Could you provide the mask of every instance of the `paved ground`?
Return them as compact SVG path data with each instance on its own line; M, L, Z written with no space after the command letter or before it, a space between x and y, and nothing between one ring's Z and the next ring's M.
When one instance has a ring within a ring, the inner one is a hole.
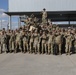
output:
M14 54L13 53L11 54L7 53L9 54L1 54L0 57L0 75L76 75L76 54L69 56L69 55L67 56L64 54L60 56L61 55L56 56L52 55L42 55L36 54L38 55L30 54L24 54L20 53Z

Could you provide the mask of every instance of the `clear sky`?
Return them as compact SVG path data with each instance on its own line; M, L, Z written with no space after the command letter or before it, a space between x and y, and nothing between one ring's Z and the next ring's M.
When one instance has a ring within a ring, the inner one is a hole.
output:
M8 0L0 0L0 9L3 9L7 11L8 9Z

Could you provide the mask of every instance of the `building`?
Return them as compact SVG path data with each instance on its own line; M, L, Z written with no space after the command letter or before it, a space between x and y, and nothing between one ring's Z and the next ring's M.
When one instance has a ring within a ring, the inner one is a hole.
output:
M28 16L32 14L32 13L39 18L41 18L41 16L40 12L41 12L43 8L47 8L46 9L48 13L48 18L52 18L50 19L54 22L55 21L61 22L59 21L68 21L69 26L71 21L76 21L76 0L8 0L8 12L4 12L9 15L9 29L11 29L11 17L16 15L17 16L29 15ZM19 16L19 21L20 21L20 17ZM19 23L20 26L20 22Z

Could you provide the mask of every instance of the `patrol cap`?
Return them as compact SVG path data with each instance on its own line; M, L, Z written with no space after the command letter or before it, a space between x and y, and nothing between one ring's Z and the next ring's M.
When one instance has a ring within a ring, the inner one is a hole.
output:
M44 7L43 10L46 10Z

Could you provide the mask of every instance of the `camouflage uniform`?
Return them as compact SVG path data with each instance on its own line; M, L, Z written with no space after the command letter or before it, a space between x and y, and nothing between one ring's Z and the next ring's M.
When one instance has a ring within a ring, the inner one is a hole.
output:
M2 53L1 46L1 31L0 34L0 55Z
M28 38L26 32L24 32L23 37L23 47L24 53L27 52L28 48Z
M58 32L56 35L55 42L58 47L59 51L59 54L61 54L61 50L62 40L62 35Z
M31 31L30 38L30 44L29 42L30 48L30 53L34 52L33 51L33 49L34 37L33 33Z
M43 13L42 16L42 23L45 24L47 23L47 12L45 11L41 12Z
M7 49L11 52L10 48L11 50L10 46L11 48L10 39L12 35L11 31L10 31L8 32L7 33Z
M47 36L46 36L46 33L44 31L41 37L42 40L42 55L44 53L44 50L45 50L45 52L47 53ZM44 49L45 48L45 49Z
M75 37L74 41L75 53L76 51L76 34L74 34L74 39Z
M19 45L19 49L22 51L21 45L21 41L22 35L19 31L17 34L16 32L16 42L15 53L17 52L18 47Z
M48 35L48 54L51 54L49 53L53 54L53 48L54 40L54 36L51 31ZM51 33L51 34L50 35L50 33Z
M15 41L16 37L15 33L12 33L12 34L9 41L9 46L10 52L13 50L15 50Z
M36 31L34 34L34 44L35 52L36 54L38 50L39 53L39 35Z
M2 51L8 52L7 51L7 37L6 33L2 32L1 39L1 43Z
M29 19L28 18L24 21L26 25L29 25Z
M72 42L74 39L71 34L67 34L66 39L66 54L71 54L71 52Z

